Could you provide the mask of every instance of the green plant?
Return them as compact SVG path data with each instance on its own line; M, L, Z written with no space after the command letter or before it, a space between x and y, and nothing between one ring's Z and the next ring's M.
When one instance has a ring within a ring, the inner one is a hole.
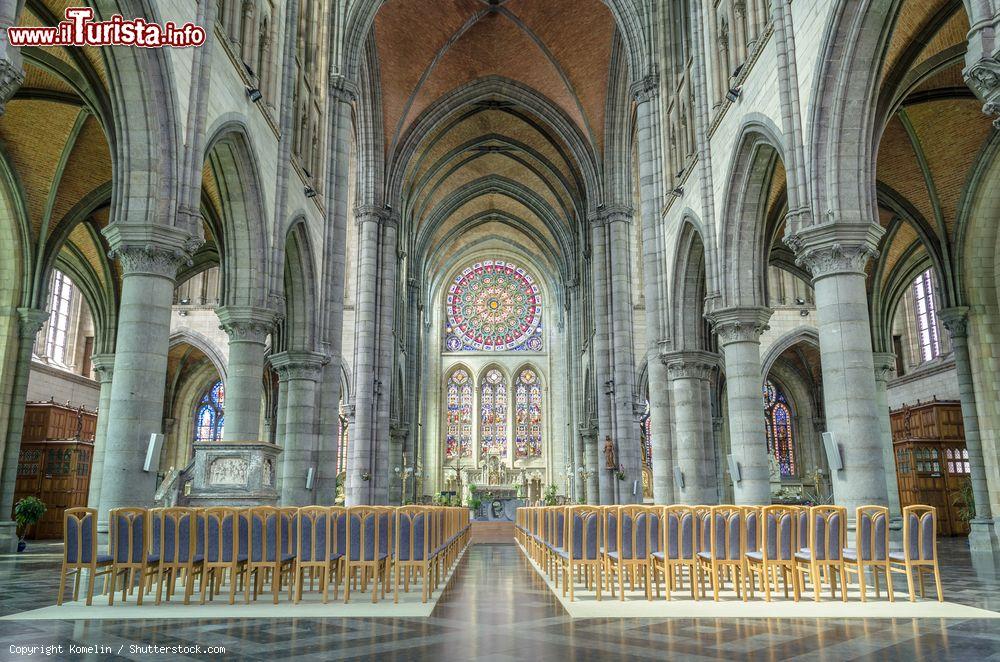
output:
M614 471L616 478L620 481L624 481L626 477L625 471L624 469L624 465L619 465L618 469Z
M971 480L965 480L961 489L954 497L954 504L958 506L957 515L963 521L968 522L975 518L975 498L972 486Z
M557 499L556 500L557 487L555 484L551 484L547 486L544 492L543 497L546 506L551 506L556 505Z
M457 495L452 495L448 500L448 505L452 507L459 507L461 504L461 498Z
M47 509L44 503L38 498L33 496L23 498L16 503L14 510L14 516L17 528L19 538L23 538L26 534L29 527L39 521Z
M478 510L481 506L482 502L480 498L476 497L471 497L468 502L469 509Z
M477 491L477 487L475 484L471 483L468 486L468 490L470 494L474 493Z
M445 506L449 505L450 501L449 496L441 492L437 492L433 497L433 501L434 505Z

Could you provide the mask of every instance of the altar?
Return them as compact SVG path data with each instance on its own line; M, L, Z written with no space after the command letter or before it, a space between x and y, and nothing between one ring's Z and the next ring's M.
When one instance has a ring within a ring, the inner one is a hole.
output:
M468 473L469 499L479 501L479 506L473 509L472 518L477 521L498 522L514 522L517 508L528 504L521 495L526 493L526 475L521 471L507 466L497 456L488 456L477 471Z

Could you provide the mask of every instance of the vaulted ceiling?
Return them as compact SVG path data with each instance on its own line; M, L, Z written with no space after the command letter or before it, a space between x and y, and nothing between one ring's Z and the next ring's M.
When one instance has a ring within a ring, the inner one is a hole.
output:
M601 0L575 0L569 14L562 3L533 0L389 0L377 14L373 34L378 65L378 79L387 161L404 157L403 218L410 228L411 247L430 269L443 268L468 251L472 242L484 248L493 240L530 254L556 272L569 270L572 258L566 248L573 245L577 224L584 215L586 199L579 160L580 144L596 163L604 149L606 108L615 32L615 21ZM455 92L483 80L497 81L496 89L503 90L505 81L539 100L544 109L513 102L500 94L451 109L430 128L420 123L419 146L400 155L422 117ZM572 131L576 153L564 134Z

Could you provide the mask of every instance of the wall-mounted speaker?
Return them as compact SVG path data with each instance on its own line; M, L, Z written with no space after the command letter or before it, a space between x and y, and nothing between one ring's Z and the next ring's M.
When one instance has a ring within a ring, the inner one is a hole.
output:
M741 468L739 463L734 455L730 454L727 457L728 465L730 474L734 483L740 483L742 479Z
M147 450L143 467L143 472L157 472L159 467L160 454L164 438L164 434L152 433L147 444Z
M843 464L841 452L832 432L827 431L822 433L822 439L828 462L829 467L831 472L838 471L843 469Z
M679 466L675 466L673 470L675 486L680 489L685 489L685 483L684 474Z
M310 466L307 473L306 482L306 486L305 484L307 490L312 490L313 488L315 468Z

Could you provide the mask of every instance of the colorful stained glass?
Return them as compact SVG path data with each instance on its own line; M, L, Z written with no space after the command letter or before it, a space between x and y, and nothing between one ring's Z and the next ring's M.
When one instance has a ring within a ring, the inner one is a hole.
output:
M537 374L531 369L521 370L515 385L515 420L514 435L515 457L519 458L538 457L542 456L542 394Z
M195 441L216 441L221 440L224 426L224 409L225 393L223 381L218 381L202 396L195 414Z
M640 422L640 436L643 464L647 467L651 467L652 453L652 444L651 415L650 406L648 400L645 403L645 410Z
M481 453L486 454L495 454L503 457L507 457L507 420L508 402L507 385L503 373L496 369L490 369L483 379L480 388L480 414Z
M447 402L446 423L445 456L449 460L472 456L472 450L473 384L468 372L463 369L456 369L449 378L447 388Z
M782 390L769 379L763 386L763 400L765 416L765 426L768 450L776 459L781 477L794 477L796 473L796 461L791 416L788 400Z
M524 269L512 263L498 260L485 260L463 270L450 286L446 298L446 350L452 351L542 351L542 300L540 288Z

